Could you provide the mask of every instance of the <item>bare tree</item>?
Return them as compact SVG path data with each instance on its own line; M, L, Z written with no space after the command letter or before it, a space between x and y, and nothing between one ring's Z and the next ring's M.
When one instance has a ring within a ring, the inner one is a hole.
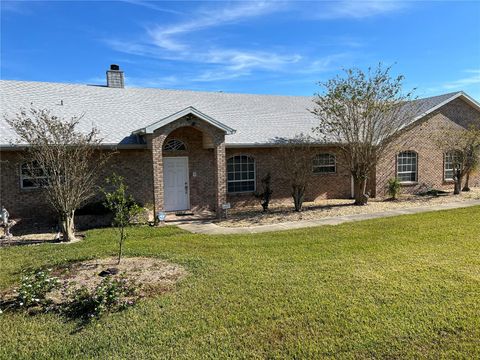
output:
M289 183L291 187L291 193L294 203L295 211L299 212L302 210L308 178L312 170L312 147L314 143L312 138L306 135L300 134L291 139L281 139L276 141L281 145L279 149L281 162L282 164L284 177Z
M105 163L110 153L97 151L102 139L98 138L98 132L94 127L87 134L76 130L81 117L73 117L69 120L65 120L54 115L48 109L32 109L28 111L23 109L13 118L6 118L7 122L19 136L18 144L26 144L23 154L27 172L36 186L42 187L48 201L58 216L64 242L74 239L74 214L77 209L95 194L95 185L99 171Z
M454 185L454 194L458 195L463 191L469 191L469 176L478 166L480 162L480 123L476 125L472 125L467 129L459 127L443 131L443 136L439 138L439 143L446 153L452 166ZM466 178L464 189L462 189L463 178Z
M384 67L380 64L374 69L369 68L367 72L357 69L345 70L345 77L338 76L328 81L319 83L323 92L316 94L314 113L319 119L319 124L315 131L322 136L325 142L338 144L353 178L355 205L367 205L368 197L366 191L368 178L375 170L376 164L388 147L389 139L410 122L415 111L415 102L410 102L412 98L411 92L406 94L402 92L404 76L391 77L390 73L391 67Z

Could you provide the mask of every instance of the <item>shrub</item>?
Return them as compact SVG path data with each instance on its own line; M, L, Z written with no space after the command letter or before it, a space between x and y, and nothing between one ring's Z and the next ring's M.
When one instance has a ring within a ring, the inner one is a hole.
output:
M271 177L270 173L267 173L266 176L261 179L262 186L263 188L263 192L261 193L256 193L255 195L256 197L261 199L261 205L263 209L264 212L268 211L268 209L271 198L273 192L271 188Z
M91 291L85 286L72 291L66 296L68 300L64 306L64 312L68 317L85 319L98 318L105 313L110 312L114 312L122 310L134 304L134 298L137 292L134 284L129 282L125 277L114 279L110 276L107 276Z
M59 282L57 278L51 276L51 270L41 270L37 271L25 272L22 277L20 286L18 290L15 305L18 307L22 307L27 308L33 306L42 306L47 304L48 302L46 298L47 293L55 289L59 286Z
M396 178L391 178L388 180L387 189L388 193L392 200L393 198L393 200L397 199L397 198L400 193L401 188L401 184L399 180Z

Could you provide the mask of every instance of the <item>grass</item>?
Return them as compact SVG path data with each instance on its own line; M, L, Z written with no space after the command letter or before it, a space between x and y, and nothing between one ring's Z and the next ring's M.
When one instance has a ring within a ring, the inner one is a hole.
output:
M33 316L9 313L0 314L0 359L34 359L69 358L113 359L176 358L190 359L221 358L480 358L480 207L398 217L294 231L237 236L209 236L189 234L173 227L132 229L126 248L126 256L156 256L184 265L190 273L173 292L143 301L129 310L108 316L79 330L76 323L51 314ZM112 229L91 230L84 241L74 244L4 248L0 250L0 289L18 282L21 269L115 255Z

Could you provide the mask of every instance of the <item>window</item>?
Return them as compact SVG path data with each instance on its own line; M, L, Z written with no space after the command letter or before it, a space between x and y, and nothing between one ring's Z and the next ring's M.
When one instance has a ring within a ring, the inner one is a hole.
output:
M458 153L459 152L452 151L444 154L444 180L449 181L453 181L454 179L454 170L456 166L458 168L460 161L460 157Z
M170 139L165 143L164 148L165 151L185 151L186 149L185 143L181 141L176 139Z
M243 155L231 157L227 161L227 179L228 193L251 192L255 191L255 162L253 158L249 156Z
M336 171L336 159L335 155L326 153L324 153L316 155L313 161L313 172L316 173L335 173Z
M417 182L417 153L412 151L406 151L398 154L397 157L397 177L400 182Z
M37 164L33 163L23 163L21 166L21 188L27 189L32 188L37 188L46 185L48 179L44 172Z

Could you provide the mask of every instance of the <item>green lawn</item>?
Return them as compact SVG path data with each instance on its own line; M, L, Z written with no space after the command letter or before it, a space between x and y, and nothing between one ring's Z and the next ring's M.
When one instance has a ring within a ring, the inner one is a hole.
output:
M173 292L143 301L133 308L106 317L79 330L76 323L52 314L35 316L7 313L0 315L0 359L33 358L37 359L78 358L117 359L170 358L373 358L480 358L480 207L399 217L294 231L240 236L213 236L193 235L174 228L135 228L126 247L127 256L156 256L184 265L190 273ZM70 245L47 245L1 249L0 288L5 288L19 279L21 269L113 255L115 248L112 229L90 231L84 241Z

